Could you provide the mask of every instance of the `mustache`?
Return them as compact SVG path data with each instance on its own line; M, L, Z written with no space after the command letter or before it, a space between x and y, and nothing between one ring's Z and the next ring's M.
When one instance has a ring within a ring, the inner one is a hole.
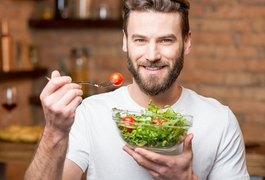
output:
M157 67L168 66L168 63L160 61L150 61L152 62L148 61L143 61L145 62L140 62L139 61L138 66L153 67Z

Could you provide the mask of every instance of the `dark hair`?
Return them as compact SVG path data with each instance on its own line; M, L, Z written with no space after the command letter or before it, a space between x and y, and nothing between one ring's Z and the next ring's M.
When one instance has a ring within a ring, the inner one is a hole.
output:
M146 11L150 10L159 12L163 12L167 13L172 12L176 12L180 14L181 18L181 26L182 34L183 38L188 35L190 29L189 24L189 16L188 18L190 5L188 1L189 0L124 0L123 5L123 10L122 14L123 20L123 28L127 36L127 31L128 19L131 11Z

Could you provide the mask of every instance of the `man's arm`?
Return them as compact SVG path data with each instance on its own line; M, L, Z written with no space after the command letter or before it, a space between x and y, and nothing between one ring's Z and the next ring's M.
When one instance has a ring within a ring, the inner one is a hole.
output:
M70 160L66 159L65 160L66 151L68 143L68 137L65 138L60 140L59 141L56 145L51 145L53 144L44 139L46 138L44 136L42 140L41 140L34 158L29 167L27 171L25 176L25 180L29 179L32 180L32 179L36 180L41 179L41 180L46 179L53 180L51 179L57 180L61 179L66 180L80 180L82 177L83 172L82 171L80 167Z
M71 83L71 78L66 76L62 77L58 71L54 71L50 80L43 90L40 96L41 101L46 122L44 130L43 135L40 141L34 157L25 174L25 180L39 180L37 179L46 180L58 180L62 179L65 159L66 154L68 145L69 137L69 133L72 125L74 121L75 112L76 108L82 100L81 96L82 92L80 85Z
M53 138L49 137L49 132L44 132L43 136L40 142L36 152L33 160L32 161L25 174L25 180L39 180L43 179L60 180L62 177L63 168L68 144L68 137L66 136L57 140L53 140Z
M81 168L76 164L72 161L68 159L66 159L64 165L63 174L63 178L61 179L66 180L80 180L82 178L83 172Z

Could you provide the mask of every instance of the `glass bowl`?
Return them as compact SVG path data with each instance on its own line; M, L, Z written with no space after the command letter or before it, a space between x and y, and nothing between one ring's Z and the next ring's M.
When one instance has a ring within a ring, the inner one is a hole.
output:
M113 108L112 113L113 120L115 121L121 137L131 148L141 147L151 151L163 154L177 154L181 151L182 147L181 145L189 129L192 125L192 121L193 117L190 115L184 115L171 111L168 117L167 113L163 114L158 114L143 110L139 112L139 111L124 110Z

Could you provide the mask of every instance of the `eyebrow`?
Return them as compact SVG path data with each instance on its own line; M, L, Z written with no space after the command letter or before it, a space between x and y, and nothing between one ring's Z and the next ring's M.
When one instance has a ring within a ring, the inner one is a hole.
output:
M132 40L134 38L145 38L146 36L138 34L133 34L132 36Z
M165 38L177 39L175 35L173 34L166 34L168 35L164 35L160 37L158 38L160 39L167 39Z
M163 39L168 38L177 39L175 35L173 34L165 34L167 35L163 35L159 37L157 38L159 39ZM146 36L138 34L133 34L132 36L132 40L134 38L145 38Z

